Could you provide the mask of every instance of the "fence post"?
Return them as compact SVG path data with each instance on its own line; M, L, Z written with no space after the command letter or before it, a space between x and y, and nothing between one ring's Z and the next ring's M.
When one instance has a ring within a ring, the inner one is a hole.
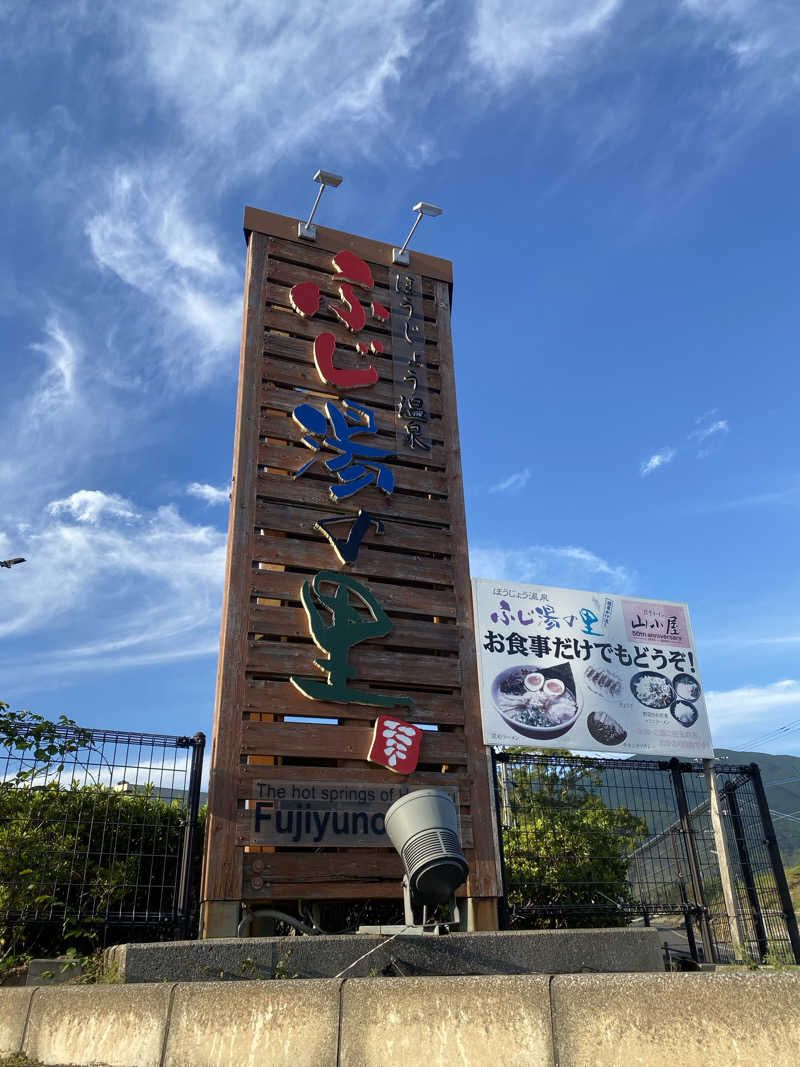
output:
M687 859L692 887L699 914L699 923L707 956L713 964L718 961L709 921L703 886L694 843L694 838L690 821L688 804L682 779L682 768L679 760L673 756L669 764L671 772L682 832L687 854Z
M769 947L759 898L746 840L744 824L735 791L737 786L732 782L728 782L724 788L729 807L744 885L750 907L760 963L765 958Z
M712 759L704 759L703 763L708 791L712 826L716 847L719 870L731 938L734 942L734 957L736 953L736 946L745 946L745 937L737 905L737 899L726 832L722 819L719 794L717 786L717 777Z
M187 816L184 830L183 851L178 894L178 904L180 911L184 939L188 939L191 903L191 870L198 813L203 759L206 737L201 731L188 741L192 748Z
M784 869L758 764L752 762L750 766L755 794L778 892L795 961L800 965L800 933Z
M510 805L508 795L507 770L507 754L503 753L501 757L501 769L498 768L497 752L491 747L491 756L495 805L495 815L497 822L497 833L500 861L500 870L503 890L500 905L499 924L501 930L507 930L509 926L508 891L503 836L503 824L499 786L502 782L503 796L503 804L510 814Z

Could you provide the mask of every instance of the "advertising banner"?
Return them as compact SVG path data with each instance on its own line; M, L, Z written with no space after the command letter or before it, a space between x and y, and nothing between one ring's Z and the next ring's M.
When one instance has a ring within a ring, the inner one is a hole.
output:
M488 745L519 746L696 758L714 755L687 605L683 604L568 589L475 579L473 589L484 740Z

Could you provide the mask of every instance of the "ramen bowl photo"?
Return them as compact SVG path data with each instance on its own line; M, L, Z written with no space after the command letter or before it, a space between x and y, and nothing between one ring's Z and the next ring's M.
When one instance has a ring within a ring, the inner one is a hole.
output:
M567 663L549 668L536 668L528 666L508 667L496 676L491 687L492 698L497 711L512 730L528 738L543 740L559 737L569 731L579 717L580 710L571 669Z

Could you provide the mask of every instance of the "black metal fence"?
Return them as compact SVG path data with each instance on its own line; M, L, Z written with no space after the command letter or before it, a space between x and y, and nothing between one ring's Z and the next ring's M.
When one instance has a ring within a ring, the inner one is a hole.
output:
M558 754L496 753L495 779L504 853L506 923L511 927L591 927L642 924L663 928L668 955L722 963L737 960L800 962L800 937L758 767L716 765L722 829L728 854L732 898L726 903L706 777L701 763L590 758Z
M10 748L0 748L0 929L24 931L34 928L67 931L90 926L105 944L110 930L136 940L187 935L192 907L192 874L205 737L202 733L189 737L51 726L46 737L31 744L28 738Z

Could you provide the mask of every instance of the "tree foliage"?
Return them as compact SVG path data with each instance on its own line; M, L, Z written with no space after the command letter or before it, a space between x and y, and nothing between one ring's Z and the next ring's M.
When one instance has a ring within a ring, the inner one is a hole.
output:
M63 953L70 943L87 952L97 940L104 940L109 921L124 936L145 940L160 936L174 935L173 926L164 927L164 914L168 919L177 903L178 866L185 826L185 807L157 796L153 787L124 791L99 783L86 784L71 777L67 761L80 763L80 751L91 744L91 735L63 716L56 724L28 712L11 712L7 704L0 704L0 746L14 756L6 766L22 768L0 780L0 965L34 951ZM199 846L196 850L192 874L199 888ZM154 924L152 931L140 925L150 918ZM137 929L123 926L136 921ZM202 828L195 839L202 843Z
M583 763L573 758L569 762L544 764L523 761L509 763L501 791L505 792L503 840L505 855L508 903L513 925L518 928L589 927L626 925L633 899L628 879L627 857L648 835L646 822L624 808L612 808L599 796L600 777L589 761Z
M64 759L76 753L89 742L90 732L80 728L72 720L62 715L55 723L27 710L13 711L7 703L0 701L0 746L24 758L32 765L26 769L21 769L13 776L16 781L26 780L48 768L59 774L64 768Z

